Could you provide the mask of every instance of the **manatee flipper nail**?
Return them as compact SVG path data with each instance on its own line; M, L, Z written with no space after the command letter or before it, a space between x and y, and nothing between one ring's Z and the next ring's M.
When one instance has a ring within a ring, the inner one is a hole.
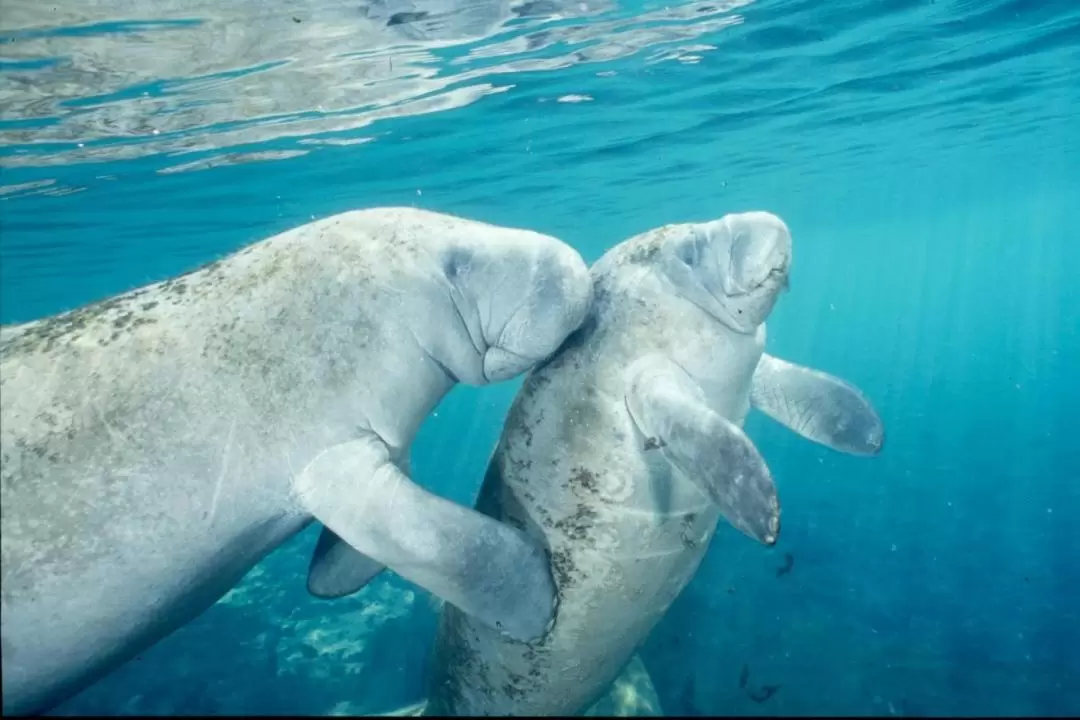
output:
M751 441L741 429L708 407L702 391L687 373L675 363L661 356L648 356L630 367L626 406L638 430L661 451L667 460L701 488L733 526L756 540L770 545L775 543L779 530L779 506L775 485L765 462Z
M358 439L323 450L296 478L293 485L299 503L328 529L357 551L487 624L518 640L530 641L544 635L553 618L556 592L546 551L517 529L421 489L393 463L387 445L370 432Z
M341 598L356 593L364 587L386 567L353 548L332 531L324 527L321 532L309 566L307 581L307 589L314 596L325 599Z
M866 397L855 387L840 379L820 371L798 365L764 354L753 375L751 394L752 405L768 416L805 438L840 452L856 455L875 455L882 449L884 440L884 425Z

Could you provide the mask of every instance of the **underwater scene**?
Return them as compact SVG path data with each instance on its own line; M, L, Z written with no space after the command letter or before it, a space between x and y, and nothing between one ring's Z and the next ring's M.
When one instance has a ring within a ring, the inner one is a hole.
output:
M384 715L457 714L991 716L1080 716L1080 4L1071 0L274 0L87 0L60 4L5 0L0 11L0 428L3 441L3 662L5 715Z

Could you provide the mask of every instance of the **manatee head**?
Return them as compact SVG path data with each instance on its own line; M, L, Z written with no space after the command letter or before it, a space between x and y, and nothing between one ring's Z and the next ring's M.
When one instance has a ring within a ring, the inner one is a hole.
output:
M575 250L555 238L534 232L502 228L494 229L468 244L451 246L442 254L442 271L450 286L450 294L473 351L464 355L457 353L447 368L461 381L475 386L505 380L526 371L555 352L568 335L578 328L586 316L591 295L591 282L587 266Z
M731 213L711 222L682 226L683 232L674 236L667 244L665 270L667 275L686 296L733 330L742 333L752 333L766 320L781 293L788 288L788 275L792 254L792 244L790 232L782 220L769 212Z

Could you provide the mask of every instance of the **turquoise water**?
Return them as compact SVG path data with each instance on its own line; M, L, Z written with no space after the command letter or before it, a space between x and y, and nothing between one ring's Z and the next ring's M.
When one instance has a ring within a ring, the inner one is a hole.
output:
M406 204L557 234L593 261L615 242L660 224L715 218L731 210L766 209L783 216L795 238L792 286L770 320L770 352L842 376L869 394L889 429L884 453L872 460L840 456L796 438L757 415L747 426L777 478L785 510L781 541L768 551L722 527L699 573L646 643L641 654L666 711L673 714L1075 715L1080 713L1080 449L1080 250L1080 5L1070 1L693 2L488 4L383 29L395 7L316 2L163 5L152 17L125 0L110 0L85 12L7 1L1 19L0 322L30 320L163 278L300 223L355 207ZM358 596L330 604L307 597L303 579L315 537L310 529L269 558L206 614L60 708L57 713L381 713L420 699L437 609L426 594L387 573ZM471 503L518 382L483 389L459 388L447 398L417 438L412 466L419 483L459 501ZM766 684L781 688L761 704L748 696Z

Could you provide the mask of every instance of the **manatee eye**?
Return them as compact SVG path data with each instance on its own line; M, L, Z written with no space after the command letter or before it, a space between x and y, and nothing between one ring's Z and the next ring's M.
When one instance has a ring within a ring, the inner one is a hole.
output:
M466 270L470 264L472 259L471 255L467 250L460 248L452 248L445 253L443 259L443 269L445 276L449 279L453 279Z
M679 247L677 257L689 267L695 267L698 261L698 254L695 246L689 243L684 243Z

